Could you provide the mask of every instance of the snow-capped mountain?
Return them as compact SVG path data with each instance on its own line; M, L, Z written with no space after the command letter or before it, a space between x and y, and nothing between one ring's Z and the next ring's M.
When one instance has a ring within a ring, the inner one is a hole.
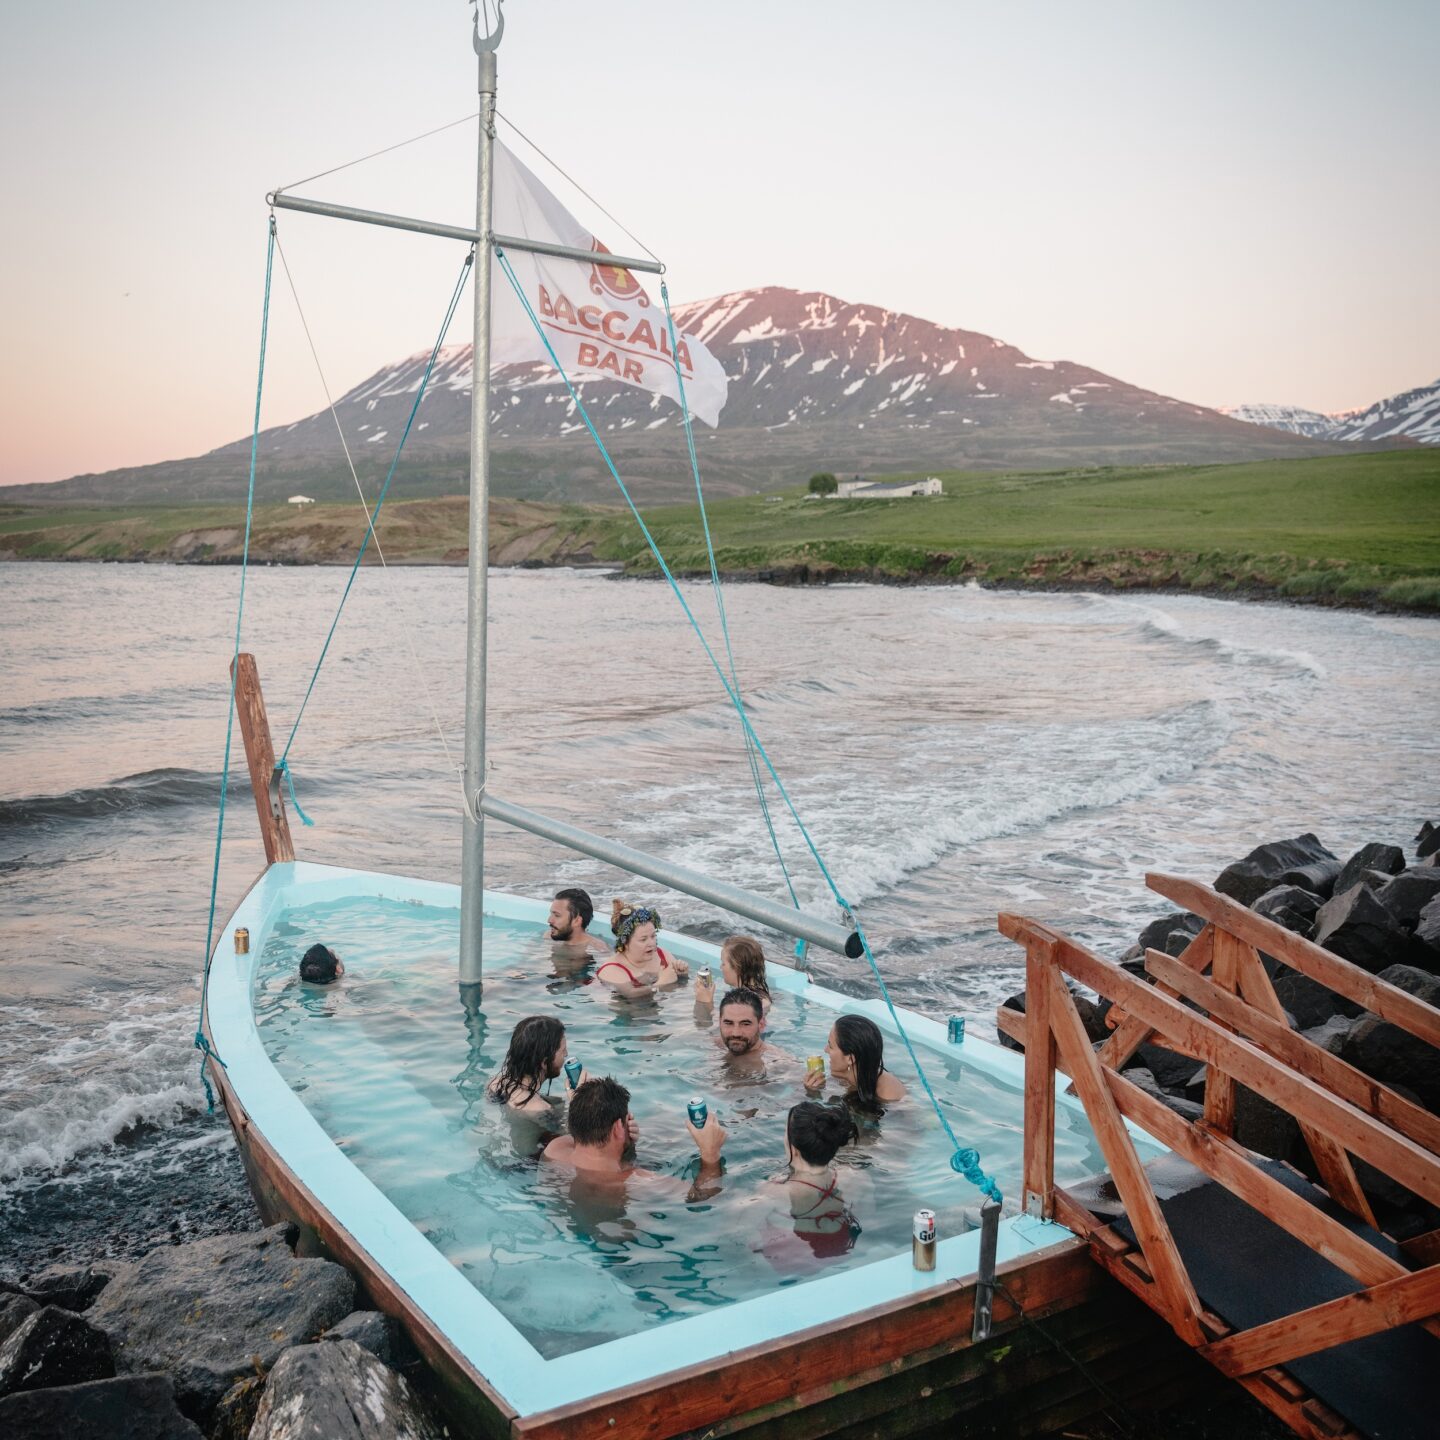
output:
M1336 420L1334 416L1296 406L1262 403L1249 403L1231 407L1219 407L1220 413L1239 420L1313 438L1333 438L1336 428Z
M718 429L695 427L707 490L742 494L801 483L817 469L848 475L953 468L1049 469L1074 465L1223 461L1320 453L1315 441L1233 419L1066 360L1037 360L999 339L871 305L849 303L826 294L767 286L677 307L677 328L700 338L725 368L731 385ZM564 385L546 364L498 368L493 377L492 484L498 494L546 499L615 500L616 490ZM584 383L581 398L627 481L642 482L639 493L649 502L693 494L681 417L674 404L611 381ZM410 496L461 493L467 488L471 349L465 344L441 352L405 451L395 493ZM383 369L348 391L336 404L349 452L368 483L385 473L412 407L429 353L420 352ZM338 499L353 491L333 419L325 411L260 436L257 494L272 500L295 493ZM196 459L59 482L46 495L125 500L229 497L249 458L248 437Z
M1362 410L1325 414L1291 406L1263 404L1246 404L1222 409L1221 413L1238 420L1328 441L1376 441L1408 438L1426 444L1440 443L1440 379L1431 384L1392 396Z

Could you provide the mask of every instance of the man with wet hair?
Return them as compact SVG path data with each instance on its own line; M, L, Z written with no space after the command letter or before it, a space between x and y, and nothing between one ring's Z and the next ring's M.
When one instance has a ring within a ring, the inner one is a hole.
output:
M629 1110L629 1090L610 1077L585 1080L571 1096L568 1118L569 1134L553 1139L542 1153L542 1160L563 1164L594 1179L644 1177L670 1185L674 1180L634 1164L633 1148L639 1137L639 1128ZM686 1123L701 1158L700 1173L690 1189L693 1196L700 1185L720 1175L720 1154L727 1134L712 1114L702 1130Z
M609 953L609 948L603 940L589 933L588 928L594 912L593 902L587 892L577 886L556 892L547 919L550 940L557 950L563 948L573 953L582 954L588 952Z
M765 1041L766 1018L762 999L757 993L743 986L736 986L727 991L720 1000L718 1033L715 1041L725 1052L731 1069L748 1072L764 1070L768 1061L791 1059Z
M300 979L308 983L325 985L332 983L345 974L345 967L339 957L324 944L311 945L302 958L299 969Z

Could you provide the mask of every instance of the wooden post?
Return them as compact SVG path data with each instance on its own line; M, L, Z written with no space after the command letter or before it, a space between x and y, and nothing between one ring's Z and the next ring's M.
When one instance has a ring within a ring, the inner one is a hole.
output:
M1228 1136L1233 1135L1235 1114L1235 1085L1232 1077L1214 1066L1208 1066L1204 1094L1204 1121L1214 1132ZM1213 944L1212 977L1216 988L1233 995L1238 992L1240 978L1240 958L1238 952L1242 943L1227 931L1221 929L1216 931ZM1211 1015L1216 1024L1224 1024L1223 1020Z
M1026 943L1026 999L1029 1042L1025 1048L1024 1131L1024 1164L1021 1203L1027 1213L1038 1213L1047 1220L1054 1219L1055 1072L1057 1056L1055 1036L1052 1027L1049 976L1050 961L1042 940L1033 938Z
M283 800L277 781L274 785L275 754L256 662L252 654L241 652L232 666L237 716L242 734L267 864L295 861L295 852Z

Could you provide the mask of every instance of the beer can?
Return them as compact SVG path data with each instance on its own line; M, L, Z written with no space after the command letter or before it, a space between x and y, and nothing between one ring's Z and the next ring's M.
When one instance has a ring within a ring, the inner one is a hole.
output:
M705 966L699 972L699 980L707 985L713 984L713 975L710 966Z
M709 1111L706 1103L701 1097L693 1097L688 1103L687 1109L690 1121L697 1129L704 1129Z
M931 1209L920 1209L914 1214L912 1241L912 1260L915 1269L921 1271L934 1271L936 1261L936 1215Z
M805 1064L807 1072L819 1072L823 1073L825 1068L825 1061L823 1055L812 1055L807 1057Z
M250 935L248 928L242 927L237 927L234 932L234 948L236 954L248 954Z
M571 1058L565 1061L563 1069L571 1087L575 1089L579 1084L583 1068L581 1062L575 1059Z
M963 1044L965 1033L965 1018L961 1016L951 1016L948 1021L947 1037L950 1044Z

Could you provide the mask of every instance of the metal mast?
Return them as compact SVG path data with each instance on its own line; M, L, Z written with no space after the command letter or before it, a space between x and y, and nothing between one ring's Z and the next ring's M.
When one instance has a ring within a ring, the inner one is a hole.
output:
M496 51L503 34L503 15L497 0L495 30L482 36L479 28L486 0L476 0L474 46L478 59L479 118L477 195L475 228L479 237L474 272L474 322L473 327L466 681L463 791L466 799L463 825L459 983L472 985L481 981L483 941L484 821L478 802L485 785L490 332L492 254L493 162L497 76Z

